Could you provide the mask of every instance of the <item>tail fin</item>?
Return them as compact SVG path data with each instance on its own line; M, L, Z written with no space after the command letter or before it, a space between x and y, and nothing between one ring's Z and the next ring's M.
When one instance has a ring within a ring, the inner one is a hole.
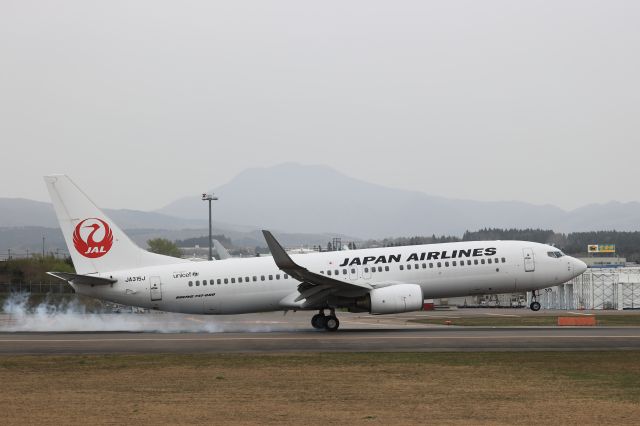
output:
M59 223L75 267L78 274L87 274L174 263L190 262L188 260L180 259L148 252L135 245L114 222L105 215L71 179L65 175L52 175L44 178L48 188Z

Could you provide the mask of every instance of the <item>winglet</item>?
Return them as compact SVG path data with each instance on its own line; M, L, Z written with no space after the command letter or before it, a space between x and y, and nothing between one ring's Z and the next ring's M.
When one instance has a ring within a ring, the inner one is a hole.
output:
M275 262L279 269L284 270L301 269L301 267L294 262L271 233L271 232L267 230L262 230L263 234Z

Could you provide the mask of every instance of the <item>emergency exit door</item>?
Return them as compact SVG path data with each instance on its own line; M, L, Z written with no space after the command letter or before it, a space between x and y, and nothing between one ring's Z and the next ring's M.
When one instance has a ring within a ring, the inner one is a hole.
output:
M535 261L534 256L533 249L529 248L524 248L523 250L524 264L524 268L526 272L531 272L535 271Z
M160 277L150 277L150 295L151 301L158 301L162 300L162 293Z

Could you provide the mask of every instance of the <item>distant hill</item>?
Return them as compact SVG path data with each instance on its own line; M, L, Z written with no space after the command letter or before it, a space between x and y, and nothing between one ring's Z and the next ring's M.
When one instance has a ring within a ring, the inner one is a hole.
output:
M361 239L419 235L462 235L463 231L487 228L543 228L565 233L572 232L605 230L634 231L640 230L640 202L595 204L568 211L549 205L543 206L511 201L485 202L453 199L431 196L421 192L389 188L352 178L328 167L286 163L274 167L249 169L241 173L228 183L212 190L221 198L213 204L214 232L223 232L236 242L230 232L249 245L263 240L258 230L266 228L289 235L298 235L301 240L313 235L323 237L336 234L347 235ZM207 224L206 205L197 197L184 197L155 212L128 210L106 210L108 215L124 229L156 232L160 230L179 239L206 235ZM0 198L0 228L29 227L58 228L52 206L48 203L12 198Z
M237 176L228 183L212 190L221 198L214 205L214 217L221 221L248 224L293 232L335 232L358 236L362 238L435 234L460 235L466 230L474 230L487 227L510 228L543 228L563 232L617 229L621 231L640 230L640 203L610 203L602 205L591 205L568 212L552 205L536 205L515 201L485 202L450 199L432 196L419 192L394 189L354 179L328 167L286 163L275 167L248 169ZM177 217L195 218L202 214L202 201L194 197L187 197L175 201L158 212Z
M4 228L13 227L42 227L55 228L59 227L52 204L48 203L18 198L0 198L0 227ZM202 228L207 227L207 219L188 219L173 217L155 212L148 212L124 209L105 209L105 211L121 228L134 229L142 228L169 229Z

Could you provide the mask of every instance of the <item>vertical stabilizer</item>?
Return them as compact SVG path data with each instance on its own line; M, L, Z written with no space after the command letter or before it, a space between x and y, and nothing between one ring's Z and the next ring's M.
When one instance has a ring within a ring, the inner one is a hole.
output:
M100 210L78 186L65 175L52 175L44 178L48 188L56 214L70 254L78 274L87 274L137 268L141 267L174 263L188 262L190 261L152 253L142 249L132 242L117 225Z

